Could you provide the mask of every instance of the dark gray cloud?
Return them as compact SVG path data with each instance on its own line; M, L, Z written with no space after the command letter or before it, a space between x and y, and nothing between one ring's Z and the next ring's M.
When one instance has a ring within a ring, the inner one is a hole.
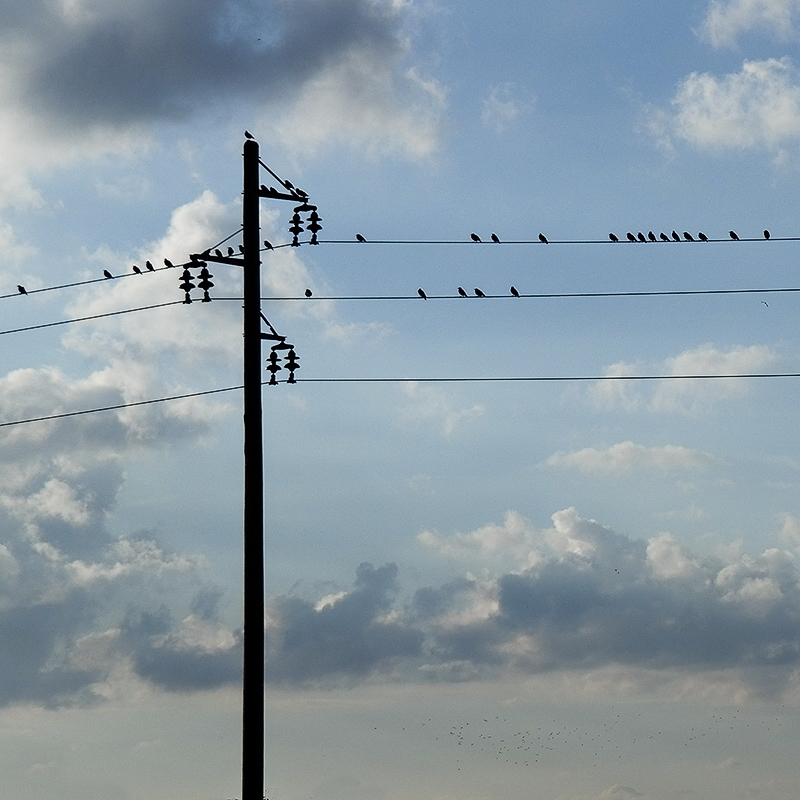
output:
M123 124L162 119L181 119L201 109L205 102L231 100L243 96L257 100L271 100L300 85L335 60L355 51L392 59L402 52L403 13L393 3L370 0L130 0L126 3L64 4L37 2L27 5L25 15L19 14L19 4L7 0L0 7L0 20L5 26L5 37L0 38L0 59L18 59L8 64L19 77L18 94L38 112L60 118L76 126L98 122ZM29 45L22 51L13 46L24 40ZM19 64L20 51L27 54Z

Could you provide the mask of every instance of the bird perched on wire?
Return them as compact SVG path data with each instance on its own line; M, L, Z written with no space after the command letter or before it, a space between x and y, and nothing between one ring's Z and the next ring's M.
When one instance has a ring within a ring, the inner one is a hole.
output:
M672 232L672 237L674 241L678 242L680 241L680 237L678 233L674 230Z
M27 291L25 287L24 286L20 284L21 285L17 285L18 292L23 295L27 295Z
M662 231L659 235L660 239L665 242L669 242L670 241L669 236L663 232Z
M639 242L647 242L646 238L642 232L638 232L637 234L637 238Z
M141 270L137 265L133 265L133 272L136 274L142 274Z
M462 297L466 297L468 296L465 290L460 286L457 288L458 294Z
M305 291L305 297L309 298L312 297L312 290L309 288L308 287Z
M494 233L492 233L491 236L492 241L495 243L500 243L500 240L498 236Z
M770 240L770 231L766 229L763 232L764 238L768 240L769 238Z
M541 232L538 237L540 242L547 244L548 242L548 240Z
M618 242L619 240L617 236L613 233L609 233L609 237L610 241L614 242Z
M107 270L103 270L103 274L106 279L113 279L113 275L106 269Z
M356 240L361 243L365 243L366 241L365 237L357 232L356 236Z
M513 285L509 288L511 293L514 297L519 297L520 295L518 290Z
M686 232L685 231L683 235L686 241L694 241L694 239L690 233Z
M418 288L418 294L422 299L427 300L427 296L425 292L424 292L422 288Z
M485 296L484 292L480 289L475 287L474 292L477 297L485 297Z
M155 271L155 268L152 263L148 260L149 261L146 261L145 265L148 271L153 272L151 271Z
M470 236L472 240L472 241L480 243L482 241L480 237L476 234L471 232Z
M702 241L707 242L708 238L703 232L699 232L698 234L698 238Z
M652 242L656 242L657 240L655 234L651 231L649 231L647 235L649 240Z
M214 253L218 259L223 257L221 250L217 249L216 250L215 248Z
M729 235L732 240L738 241L740 240L738 235L737 235L735 231L731 230L730 229L729 234Z
M164 263L166 267L170 268L174 267L174 265L169 259L165 258L164 259Z
M637 240L634 234L630 232L627 232L626 237L630 242L636 242Z
M268 240L264 240L263 242L264 246L267 250L274 250L273 246Z

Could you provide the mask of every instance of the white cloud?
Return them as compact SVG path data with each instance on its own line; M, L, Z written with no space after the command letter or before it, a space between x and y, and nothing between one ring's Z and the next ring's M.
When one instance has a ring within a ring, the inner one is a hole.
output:
M518 118L526 106L513 96L514 84L506 83L501 85L493 87L487 97L485 97L482 104L481 119L485 125L499 135L512 123Z
M741 71L720 77L707 73L691 73L681 82L671 104L672 111L661 110L651 113L651 129L664 144L671 147L675 140L685 141L696 147L717 150L765 149L781 157L785 147L796 143L800 137L800 76L789 57L744 62Z
M765 345L737 346L724 351L709 343L683 352L654 367L656 374L676 377L657 381L640 382L607 380L596 383L589 391L590 401L599 408L629 411L644 410L655 412L699 413L708 411L718 403L744 396L749 392L750 386L747 378L712 377L718 376L762 373L776 363L779 355ZM633 365L620 362L607 368L605 374L610 376L638 374ZM679 376L713 376L705 379Z
M648 448L630 441L625 441L601 450L593 448L585 448L572 452L556 452L545 461L548 466L555 467L575 468L583 472L596 473L628 472L635 469L651 469L663 471L681 469L701 469L706 467L713 461L713 457L705 453L676 445L668 445Z
M701 32L711 43L714 47L733 46L740 34L759 29L765 29L781 39L787 40L796 34L795 17L800 7L800 0L729 0L725 2L713 0L702 25Z
M408 381L402 384L402 390L410 400L401 411L401 421L407 424L412 424L427 420L434 420L441 424L444 435L448 436L452 434L456 428L464 423L481 417L485 412L485 406L477 404L464 408L458 408L453 400L445 391L429 386L421 386L417 381Z

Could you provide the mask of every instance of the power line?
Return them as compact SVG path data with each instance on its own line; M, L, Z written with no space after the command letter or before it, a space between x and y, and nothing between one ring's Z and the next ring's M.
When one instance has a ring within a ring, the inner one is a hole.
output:
M541 246L546 244L563 245L587 245L602 244L606 245L651 244L665 245L670 244L695 244L753 242L759 242L800 241L800 236L784 237L771 237L769 239L761 237L741 237L735 240L731 238L709 238L703 239L657 240L637 241L633 242L625 240L613 241L609 239L552 239L548 238L546 243L538 239L526 240L501 240L497 242L489 240L477 242L470 239L451 239L447 240L435 239L367 239L363 241L354 239L334 240L320 239L318 244L381 245L484 245L495 247L499 245L534 245Z

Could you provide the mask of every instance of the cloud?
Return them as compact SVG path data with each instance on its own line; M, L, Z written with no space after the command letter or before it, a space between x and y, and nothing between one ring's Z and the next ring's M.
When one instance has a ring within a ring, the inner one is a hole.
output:
M481 120L485 125L499 135L512 123L516 120L526 107L513 97L514 84L506 83L492 88L488 95L482 102Z
M796 68L788 57L755 61L744 61L741 71L720 77L707 73L692 73L683 80L671 102L672 110L650 110L650 130L669 148L677 139L699 148L721 151L763 149L782 157L785 147L795 144L800 137L800 79Z
M669 358L652 370L656 373L675 377L663 380L647 382L646 386L634 381L616 380L599 381L590 390L590 399L598 408L630 411L645 410L653 412L690 413L706 412L721 402L745 396L750 389L746 378L725 377L701 379L683 378L678 376L718 376L761 373L776 363L779 357L771 348L762 345L738 346L723 351L708 343ZM639 371L630 363L617 363L605 369L607 376L624 376L648 373Z
M701 34L710 41L715 48L734 45L740 34L759 29L765 29L784 41L795 36L795 16L800 7L798 0L731 0L724 2L713 0L701 28Z
M462 423L481 417L485 412L485 406L477 404L464 408L459 408L446 392L429 386L421 386L417 381L406 381L402 386L403 391L409 399L401 414L401 420L407 424L417 423L426 420L434 420L440 423L445 436L451 435Z
M703 469L713 462L713 457L705 453L676 445L668 445L648 448L628 440L611 446L603 450L592 448L585 448L570 453L558 452L550 456L545 462L547 466L555 467L574 468L587 473L600 473L629 472L635 469L650 469L662 471L681 469Z

